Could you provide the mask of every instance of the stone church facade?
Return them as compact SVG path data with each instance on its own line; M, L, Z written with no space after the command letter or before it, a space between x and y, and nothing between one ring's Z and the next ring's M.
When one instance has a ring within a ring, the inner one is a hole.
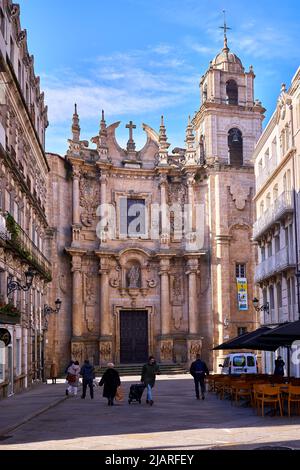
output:
M73 117L72 134L66 156L47 154L50 171L47 212L51 227L50 248L54 279L49 290L50 304L58 297L63 301L60 315L51 316L47 341L47 363L56 362L62 370L70 357L82 361L87 357L95 364L144 362L151 353L162 363L189 363L198 352L216 371L220 357L211 351L214 346L246 329L250 331L256 327L256 316L250 300L254 297L255 246L252 240L254 213L253 199L255 179L251 156L260 134L264 110L259 102L254 100L254 73L252 67L246 72L239 58L229 50L225 33L223 49L211 63L200 84L201 94L201 108L187 124L185 149L175 148L171 152L163 117L158 132L143 123L148 142L140 151L135 148L133 122L128 123L129 138L126 150L119 146L115 134L120 122L107 125L103 112L98 135L91 139L93 146L81 139L79 117L76 107ZM242 311L237 301L237 281L239 277L247 279L247 298Z

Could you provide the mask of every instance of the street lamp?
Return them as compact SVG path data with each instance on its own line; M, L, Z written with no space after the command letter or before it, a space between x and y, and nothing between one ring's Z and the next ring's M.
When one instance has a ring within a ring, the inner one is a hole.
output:
M51 307L47 305L44 305L44 315L50 315L52 313L58 314L61 308L62 302L60 299L57 299L55 302L55 304L56 308L54 309Z
M265 302L267 303L259 307L259 300L256 298L254 298L253 301L253 305L255 309L257 312L262 311L263 311L268 314L270 313L269 310L269 302Z
M61 308L62 302L58 297L55 302L55 308L50 307L50 306L45 304L44 307L43 311L44 315L43 330L42 345L42 380L45 384L46 379L45 378L45 337L46 333L48 330L48 318L50 314L55 313L53 314L58 314Z
M23 287L18 281L13 280L13 276L9 274L7 281L7 296L8 296L13 292L17 290L29 291L28 290L32 287L33 279L35 274L30 268L29 270L25 272L26 283Z

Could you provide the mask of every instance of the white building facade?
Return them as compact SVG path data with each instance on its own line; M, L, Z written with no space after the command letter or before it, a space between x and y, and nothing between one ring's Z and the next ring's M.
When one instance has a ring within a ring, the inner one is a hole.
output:
M28 53L26 35L26 30L22 30L20 23L20 7L9 0L0 0L0 215L0 328L1 338L7 340L0 343L0 398L9 396L29 386L33 381L42 379L44 326L43 309L47 283L51 280L51 266L45 254L47 231L48 227L45 213L46 197L46 180L49 169L44 152L45 130L48 124L47 117L47 108L44 103L44 95L40 90L40 82L34 71L34 58ZM25 273L31 270L35 273L32 286L27 290ZM18 282L24 289L13 290L8 288L8 280L11 276L12 282Z
M256 181L256 194L254 199L256 206L256 220L253 233L254 239L258 245L258 262L255 274L255 281L260 289L260 306L269 304L269 312L263 311L260 322L264 325L274 326L287 322L297 321L300 317L299 294L299 278L297 274L299 270L299 206L300 166L300 67L292 80L292 84L288 90L283 84L276 109L258 143L254 154ZM264 353L264 367L266 373L273 373L275 356L280 354L287 364L286 349L282 348L275 353ZM291 375L299 376L299 365L291 363Z

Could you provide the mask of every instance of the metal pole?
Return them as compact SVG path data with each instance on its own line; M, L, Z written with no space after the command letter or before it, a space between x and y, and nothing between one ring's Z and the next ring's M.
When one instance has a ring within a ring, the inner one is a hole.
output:
M290 350L291 350L290 346L286 346L287 348L287 355L288 365L287 363L288 368L287 373L288 371L288 379L290 382Z
M296 258L296 274L295 272L296 278L297 299L298 309L298 318L300 321L300 276L299 265L298 238L298 228L297 207L296 187L295 174L295 165L294 160L295 154L293 157L293 177L294 181L293 196L294 214L295 234L295 248L296 254L295 252Z

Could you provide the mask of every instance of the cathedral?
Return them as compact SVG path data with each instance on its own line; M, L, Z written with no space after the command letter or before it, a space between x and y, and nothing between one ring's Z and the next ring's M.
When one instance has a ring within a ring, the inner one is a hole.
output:
M212 370L218 371L220 352L213 352L212 348L228 339L258 326L252 300L255 296L254 275L256 250L252 235L252 225L255 217L253 201L255 186L254 168L251 157L261 132L265 111L260 101L254 99L254 71L252 66L246 72L241 61L228 47L225 27L223 49L210 63L200 82L201 101L199 111L187 121L185 147L171 149L167 136L167 120L162 117L157 131L146 124L142 126L148 140L142 149L137 149L134 139L136 126L132 121L125 123L129 136L126 148L121 148L114 135L121 122L108 123L103 111L98 132L89 142L81 140L79 109L75 106L72 125L72 135L66 155L46 154L50 170L47 207L49 254L55 277L47 290L50 304L58 297L63 301L60 314L51 316L46 347L46 364L56 363L62 371L70 358L81 362L87 357L94 365L104 365L110 361L120 364L144 363L150 354L155 356L158 362L189 364L199 352Z

